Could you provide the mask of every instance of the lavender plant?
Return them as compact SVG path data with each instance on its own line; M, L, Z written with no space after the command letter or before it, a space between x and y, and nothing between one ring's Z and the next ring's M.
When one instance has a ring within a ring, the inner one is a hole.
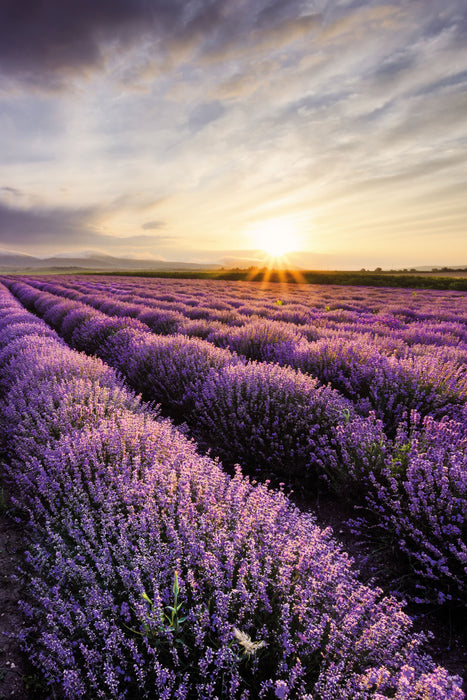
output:
M375 457L372 464L366 463L359 475L367 511L366 517L355 520L356 531L366 533L369 525L374 538L376 528L382 537L397 542L399 549L407 556L414 574L416 589L413 597L418 603L436 602L439 606L450 602L457 606L464 604L467 597L467 437L466 424L446 419L439 421L412 413L409 429L402 423L392 446L387 441L375 442ZM349 468L354 469L357 462L355 454L347 455Z
M338 450L334 435L334 426L348 419L353 412L351 404L330 388L319 385L317 381L290 369L264 363L250 363L246 365L228 365L219 371L210 373L197 394L193 420L198 438L214 445L221 458L228 462L237 461L257 472L269 472L289 479L298 477L311 483L320 477L334 478L338 465Z

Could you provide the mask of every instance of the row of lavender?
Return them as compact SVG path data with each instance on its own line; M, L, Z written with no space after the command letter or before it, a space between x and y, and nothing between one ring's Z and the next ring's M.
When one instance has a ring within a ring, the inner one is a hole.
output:
M394 600L358 583L346 557L328 534L317 527L312 518L296 511L284 495L250 483L238 473L232 480L213 461L196 453L194 446L167 421L154 419L136 397L124 388L114 372L99 360L70 350L44 323L24 310L5 288L0 286L0 358L2 398L0 416L6 472L25 522L29 548L25 574L29 581L28 601L23 606L30 623L22 638L34 663L41 667L49 684L69 698L217 698L362 699L390 697L403 700L462 700L459 682L420 653L421 638L410 631L411 622Z
M444 418L440 420L413 414L409 429L404 423L399 427L394 440L389 440L375 416L362 417L356 412L352 403L333 389L321 385L314 379L288 367L252 362L200 339L180 335L160 336L152 334L147 326L132 318L111 318L80 302L61 298L21 282L8 282L10 288L26 306L40 315L74 347L99 356L122 373L130 385L147 399L158 402L169 415L187 423L200 443L211 448L227 462L237 461L254 472L272 472L287 480L294 476L313 488L319 478L340 495L344 493L364 508L365 518L360 519L360 529L371 526L373 532L406 554L416 579L416 600L456 601L464 601L466 596L467 549L465 544L467 489L467 434L465 421Z
M271 297L259 303L250 298L250 305L242 297L240 310L218 311L217 307L227 305L228 292L220 290L220 300L211 298L212 306L208 317L208 295L202 308L196 305L203 290L196 286L191 298L184 291L182 301L166 292L162 300L157 297L157 289L144 292L139 287L140 283L114 281L103 290L103 284L72 279L66 283L27 280L37 288L86 303L109 315L120 317L128 316L142 321L158 334L180 333L193 337L202 337L218 347L226 347L252 360L272 362L298 369L317 378L323 383L329 383L352 401L359 414L366 415L372 410L382 420L387 434L393 438L401 421L412 410L437 418L457 416L467 400L466 347L467 332L461 311L453 303L461 295L451 295L450 302L454 307L451 311L443 310L440 315L450 320L435 325L433 308L424 310L425 323L415 322L406 308L404 324L398 316L367 305L364 312L340 310L341 317L337 320L320 309L307 308L308 325L275 320L278 312L305 319L305 304L282 305L279 312ZM217 321L220 313L230 318L232 326ZM416 345L407 343L407 332L418 341ZM272 319L258 316L259 312L272 314ZM202 313L202 320L193 320L193 314ZM128 286L132 291L130 303ZM378 311L376 316L369 310Z
M309 340L334 337L336 331L347 334L362 334L380 345L383 350L405 356L410 348L411 354L420 354L425 344L455 347L467 340L465 296L458 293L442 294L438 292L409 293L405 290L377 290L368 288L363 291L341 287L289 286L287 291L275 285L264 288L254 284L200 281L158 280L145 280L118 278L99 280L71 277L64 283L52 277L36 283L42 285L50 283L64 294L76 292L88 295L89 303L97 302L106 305L105 313L132 316L155 310L162 312L147 319L158 325L157 332L166 333L183 331L190 334L222 338L223 331L244 325L261 318L266 318L280 324L288 324L289 328Z

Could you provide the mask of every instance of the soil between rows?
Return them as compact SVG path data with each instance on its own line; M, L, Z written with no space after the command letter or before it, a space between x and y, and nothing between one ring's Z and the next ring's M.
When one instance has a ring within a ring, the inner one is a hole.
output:
M31 697L26 687L25 678L28 672L25 656L20 650L18 641L16 636L23 623L23 617L17 605L23 594L23 586L16 575L18 567L23 559L24 553L24 541L20 526L7 514L0 512L0 699L9 698L16 700L25 700Z

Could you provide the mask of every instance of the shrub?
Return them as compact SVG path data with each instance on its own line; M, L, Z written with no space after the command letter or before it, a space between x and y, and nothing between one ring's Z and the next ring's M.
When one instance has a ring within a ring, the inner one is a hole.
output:
M197 435L204 442L208 436L209 442L226 462L236 461L255 471L308 480L313 483L319 475L328 475L333 479L337 465L338 452L332 428L340 421L345 422L353 411L350 404L329 387L319 386L316 380L285 367L255 362L245 365L226 366L219 371L210 373L201 387L195 399L195 411L193 421Z
M296 344L301 340L302 336L288 324L263 319L259 319L242 327L232 330L227 338L228 348L252 360L274 362L278 357L282 358L292 351Z
M413 413L410 429L401 424L394 446L382 445L377 466L368 468L364 491L368 513L374 516L354 523L359 531L378 530L381 537L394 540L411 563L412 578L416 583L415 600L419 602L435 602L439 605L453 601L455 605L466 602L467 586L467 433L465 425L447 418L439 421Z

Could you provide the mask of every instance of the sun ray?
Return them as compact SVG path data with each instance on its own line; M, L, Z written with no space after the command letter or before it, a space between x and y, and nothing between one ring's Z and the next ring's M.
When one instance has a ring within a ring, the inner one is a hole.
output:
M277 217L258 222L249 227L248 233L251 237L254 246L258 248L263 255L260 266L252 271L248 278L253 280L258 276L265 285L275 276L282 286L291 276L295 282L302 282L303 278L295 265L291 263L287 255L300 249L300 236L295 219L284 217Z

